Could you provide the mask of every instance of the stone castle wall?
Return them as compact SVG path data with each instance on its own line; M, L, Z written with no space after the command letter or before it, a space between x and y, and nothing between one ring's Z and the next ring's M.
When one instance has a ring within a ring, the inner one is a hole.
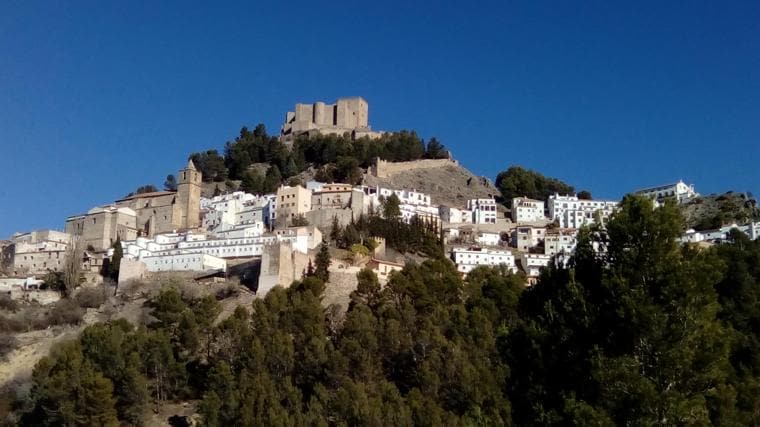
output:
M275 286L280 285L286 288L290 286L293 281L300 280L308 265L309 259L309 255L293 250L291 243L282 242L278 244L265 246L262 256L260 273L258 282L257 295L263 296Z
M378 158L373 166L371 166L370 171L372 176L380 178L387 178L399 173L413 170L428 169L442 167L450 165L457 166L458 162L452 159L427 159L404 162L389 162Z

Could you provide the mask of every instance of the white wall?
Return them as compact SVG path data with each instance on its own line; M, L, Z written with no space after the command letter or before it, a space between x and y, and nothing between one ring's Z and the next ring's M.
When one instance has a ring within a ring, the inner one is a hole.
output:
M463 248L452 248L453 258L459 272L466 274L476 267L481 265L488 266L504 265L516 272L515 259L511 251L501 250L487 250L489 249L474 250Z

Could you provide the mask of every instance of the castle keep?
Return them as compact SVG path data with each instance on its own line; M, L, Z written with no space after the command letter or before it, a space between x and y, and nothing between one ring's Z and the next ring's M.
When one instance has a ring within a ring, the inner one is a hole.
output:
M354 139L366 136L372 138L380 137L382 132L373 132L368 123L368 102L361 97L339 98L335 104L327 104L320 102L309 104L299 103L295 105L295 111L288 112L281 130L281 139L287 141L300 135L331 134L341 135L349 132Z

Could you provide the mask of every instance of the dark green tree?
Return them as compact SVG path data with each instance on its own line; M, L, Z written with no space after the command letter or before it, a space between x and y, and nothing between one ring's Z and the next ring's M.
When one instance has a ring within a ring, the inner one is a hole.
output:
M383 217L391 221L398 221L401 215L400 208L400 201L397 195L394 193L387 197L386 197L381 201L382 205Z
M328 269L331 263L331 258L329 250L327 243L323 241L316 256L315 261L315 272L314 276L327 283L329 277L329 273Z
M282 176L279 169L276 165L271 165L268 169L265 177L263 181L262 192L265 193L275 193L281 184L282 180Z
M570 194L574 192L574 188L557 179L544 176L536 171L525 169L519 166L511 166L506 171L500 172L497 176L495 184L500 191L504 199L509 203L514 197L526 197L544 201L551 195L555 193L564 194Z
M444 145L439 142L434 136L428 141L425 154L425 158L432 159L437 159L448 158L449 154Z
M520 317L527 320L510 334L502 349L510 366L514 367L511 390L517 423L576 424L591 420L604 424L661 424L665 423L708 424L716 414L712 409L725 399L729 335L717 317L717 298L713 286L721 275L709 254L682 248L677 241L684 226L677 207L670 203L655 210L651 201L640 197L626 197L606 227L582 232L571 269L550 268L532 288L523 293L520 303Z
M309 221L308 220L305 216L304 214L298 214L291 219L291 226L296 227L305 226L309 225Z
M248 170L243 173L240 190L247 193L256 194L262 194L264 186L263 179L257 171L253 170Z
M123 257L123 250L119 235L116 240L112 246L113 250L113 254L110 259L108 265L108 277L118 283L120 264Z
M30 392L32 410L22 418L22 425L90 425L117 426L118 422L113 395L113 384L93 367L92 363L83 356L81 346L75 341L60 346L52 356L43 358L36 366L32 375L32 388Z
M330 240L334 243L332 244L337 244L340 239L341 235L341 227L337 216L333 216L331 224L330 233Z
M217 150L207 150L206 152L194 153L189 157L202 174L203 181L208 182L222 182L226 180L227 176L227 167L224 158L218 154Z
M176 191L177 189L177 184L175 176L173 174L168 174L164 183L164 189L167 191Z

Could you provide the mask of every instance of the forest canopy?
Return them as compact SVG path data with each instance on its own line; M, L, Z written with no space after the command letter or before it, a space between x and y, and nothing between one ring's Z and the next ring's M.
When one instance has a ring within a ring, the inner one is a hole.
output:
M89 326L78 339L60 346L36 366L29 398L20 408L22 425L139 423L146 410L167 401L199 400L197 409L205 425L541 425L636 425L693 424L749 425L756 421L760 403L760 243L735 232L730 243L703 250L676 242L684 222L673 203L654 209L651 201L629 195L604 228L583 229L576 253L567 266L557 265L545 270L534 287L524 288L524 278L499 268L477 268L462 281L452 262L437 256L393 274L384 288L371 270L358 273L358 284L344 317L321 303L327 285L314 274L285 288L277 287L247 309L240 307L221 323L214 323L220 308L213 298L190 298L169 286L150 302L153 321L146 326L134 326L123 320Z
M326 135L300 136L288 144L279 140L278 136L269 135L264 125L259 123L252 131L243 126L235 140L226 142L222 156L217 150L212 149L205 152L192 153L190 157L201 171L205 182L220 182L229 179L238 180L255 179L248 176L251 172L250 165L264 163L277 170L269 173L278 175L280 180L286 180L311 167L319 171L323 181L358 183L361 177L361 168L368 168L376 158L391 161L408 161L426 158L447 158L449 154L445 147L435 138L431 138L427 143L414 132L405 130L387 133L376 139L365 137L354 140L350 135Z

